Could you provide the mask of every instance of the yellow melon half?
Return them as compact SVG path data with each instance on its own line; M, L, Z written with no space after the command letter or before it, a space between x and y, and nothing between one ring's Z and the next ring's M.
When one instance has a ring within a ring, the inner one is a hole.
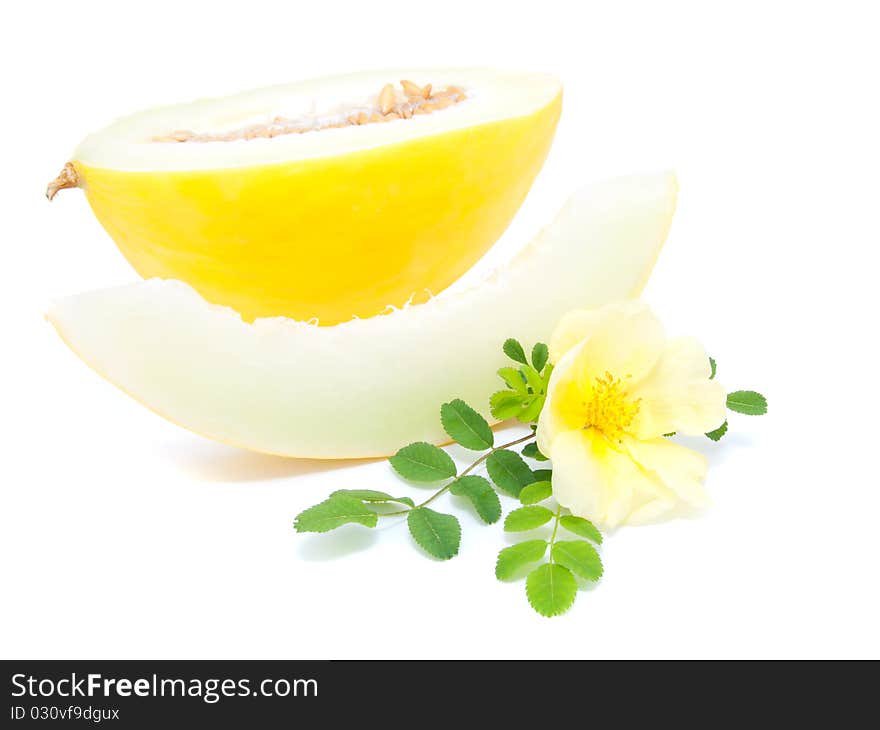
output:
M399 69L326 78L143 112L119 120L83 141L60 177L49 187L50 198L62 187L82 187L97 218L141 276L179 279L192 285L208 301L232 306L245 320L278 315L330 325L358 316L365 317L439 292L461 276L501 235L524 199L549 150L561 109L561 86L556 77L480 70Z
M92 368L142 403L172 421L207 437L253 450L288 456L323 458L386 456L413 440L440 443L447 439L440 425L439 405L459 396L487 415L488 396L502 386L495 373L505 362L500 348L506 337L516 337L528 345L548 338L561 315L573 308L597 306L639 294L666 238L676 203L676 178L670 173L653 176L622 178L589 187L573 197L550 225L510 263L480 284L386 314L325 327L283 318L265 318L246 324L234 310L209 303L185 283L158 279L69 297L53 303L48 316L64 340Z

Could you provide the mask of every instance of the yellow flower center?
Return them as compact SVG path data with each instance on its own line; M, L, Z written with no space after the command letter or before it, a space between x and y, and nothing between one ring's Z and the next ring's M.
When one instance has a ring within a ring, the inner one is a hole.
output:
M584 402L585 414L584 428L594 428L600 431L609 439L618 440L632 423L639 411L639 400L632 400L628 398L622 381L606 371L605 375L597 378L589 400Z

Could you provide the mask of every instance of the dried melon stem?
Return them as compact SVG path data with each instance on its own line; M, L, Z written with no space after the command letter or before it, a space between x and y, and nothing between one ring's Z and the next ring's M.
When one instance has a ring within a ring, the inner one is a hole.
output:
M46 197L51 201L60 190L76 187L80 186L80 180L75 168L71 162L67 162L56 178L49 183L46 190Z
M385 122L401 119L406 119L444 109L459 103L467 97L460 87L452 86L433 92L431 83L421 87L409 80L402 80L400 92L390 83L384 86L371 107L354 109L349 113L340 116L339 120L320 124L278 116L268 123L249 126L223 133L199 133L189 130L180 130L152 138L152 142L166 143L195 142L218 142L269 138L290 134L299 134L326 129Z

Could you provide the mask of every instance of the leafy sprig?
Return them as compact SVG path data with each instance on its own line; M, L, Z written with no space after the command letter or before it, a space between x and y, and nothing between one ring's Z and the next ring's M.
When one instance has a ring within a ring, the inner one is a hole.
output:
M604 572L602 562L595 545L602 544L602 535L594 525L585 519L568 514L559 504L553 509L535 503L551 498L550 479L532 483L521 491L520 498L524 506L508 514L503 527L508 532L522 532L552 525L549 538L524 540L500 551L496 563L496 577L503 582L521 577L526 568L548 556L547 561L529 570L526 577L526 593L528 601L535 611L544 616L551 617L566 612L575 600L578 589L578 580L589 583L598 581ZM558 540L560 526L564 530L585 540Z
M448 437L464 448L481 454L461 472L447 451L427 442L415 442L401 448L389 461L394 471L405 481L437 485L433 493L418 504L411 498L368 489L341 489L298 515L293 525L298 532L324 533L349 524L375 529L380 519L405 516L412 539L423 551L437 560L448 560L459 554L462 531L457 517L428 507L447 492L466 501L485 524L498 523L502 514L502 498L516 498L520 505L507 514L503 529L509 533L528 533L528 538L500 550L495 567L496 578L505 582L524 577L527 600L538 614L554 617L570 609L581 585L601 580L604 570L598 548L603 542L602 534L589 520L573 515L552 500L552 468L532 468L527 460L548 462L535 441L537 425L553 369L546 344L537 343L527 358L525 349L515 338L504 341L503 350L515 365L500 368L497 373L506 387L490 395L489 404L492 417L501 420L512 418L530 426L530 433L498 446L488 421L475 409L460 399L449 400L440 407L440 422ZM734 391L727 395L727 409L744 415L761 415L767 412L767 399L755 391ZM728 421L705 435L716 442L728 432ZM717 363L710 357L710 379L716 376ZM524 443L520 453L512 449ZM546 534L536 539L535 530ZM474 472L485 468L486 476Z
M324 532L352 523L375 528L380 518L406 516L409 530L414 540L426 553L439 560L447 560L458 555L461 538L461 524L456 516L429 509L429 505L447 492L468 499L480 519L489 525L501 518L502 509L498 494L488 479L473 472L485 462L490 474L497 473L496 488L511 492L517 479L529 483L534 481L534 475L518 454L507 449L535 438L533 433L494 447L494 435L485 419L461 400L455 400L441 406L441 419L448 434L458 443L466 442L476 447L476 434L489 448L460 473L449 454L437 446L424 442L416 442L403 447L389 460L394 470L405 480L422 483L443 483L426 499L417 505L409 497L395 497L370 490L340 490L323 502L302 512L293 525L298 532ZM404 508L391 511L377 512L372 505L393 503ZM506 464L508 469L497 471L489 465ZM510 456L522 462L512 468ZM442 418L444 414L456 413L455 418Z
M428 442L415 442L403 447L388 460L399 476L410 482L439 484L438 489L418 505L409 497L394 497L386 493L372 490L337 490L328 499L297 515L294 526L298 532L326 532L350 523L374 529L381 518L405 516L411 535L418 546L435 559L447 560L458 555L461 539L461 524L456 516L427 507L447 492L467 500L481 520L489 525L501 519L502 509L499 492L516 498L526 486L539 481L523 457L510 448L535 441L534 429L527 435L497 446L490 425L480 413L461 399L454 399L440 406L440 419L443 429L454 442L467 449L484 452L460 473L454 461L446 451ZM522 395L519 409L534 408L535 398L541 399L534 417L535 421L543 404L550 369L547 346L540 342L532 349L530 365L520 342L511 339L505 342L504 351L524 367L503 369L500 377L513 383ZM536 448L524 452L536 458L543 458ZM376 507L395 505L400 509L379 511ZM484 465L488 478L473 472Z
M523 346L513 338L504 341L503 352L520 367L507 366L499 369L498 374L508 388L497 391L490 396L490 409L492 416L500 420L515 418L523 423L532 423L536 422L546 399L547 388L553 368L549 361L549 350L545 343L536 343L531 352L531 362L527 360Z

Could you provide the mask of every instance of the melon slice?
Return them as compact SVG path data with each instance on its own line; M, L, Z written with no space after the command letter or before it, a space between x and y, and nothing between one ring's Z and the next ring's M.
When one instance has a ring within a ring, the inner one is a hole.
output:
M473 69L400 69L331 77L142 112L119 120L85 139L47 193L50 198L61 188L82 187L97 218L141 276L181 279L210 301L231 306L248 322L257 317L284 316L330 325L357 316L365 317L439 292L460 277L501 235L524 199L549 150L561 109L561 85L554 76Z
M527 343L548 339L560 315L573 308L597 306L640 293L668 232L676 202L677 183L671 172L653 176L622 178L588 187L570 200L553 223L505 267L476 286L386 314L325 327L283 318L265 318L248 324L232 309L208 303L192 287L178 281L156 280L68 297L53 304L48 316L64 340L92 368L145 405L174 422L213 439L257 451L296 457L331 458L385 456L415 439L439 443L447 440L439 421L439 404L459 396L487 415L487 397L500 386L495 373L504 362L500 344L512 335Z

